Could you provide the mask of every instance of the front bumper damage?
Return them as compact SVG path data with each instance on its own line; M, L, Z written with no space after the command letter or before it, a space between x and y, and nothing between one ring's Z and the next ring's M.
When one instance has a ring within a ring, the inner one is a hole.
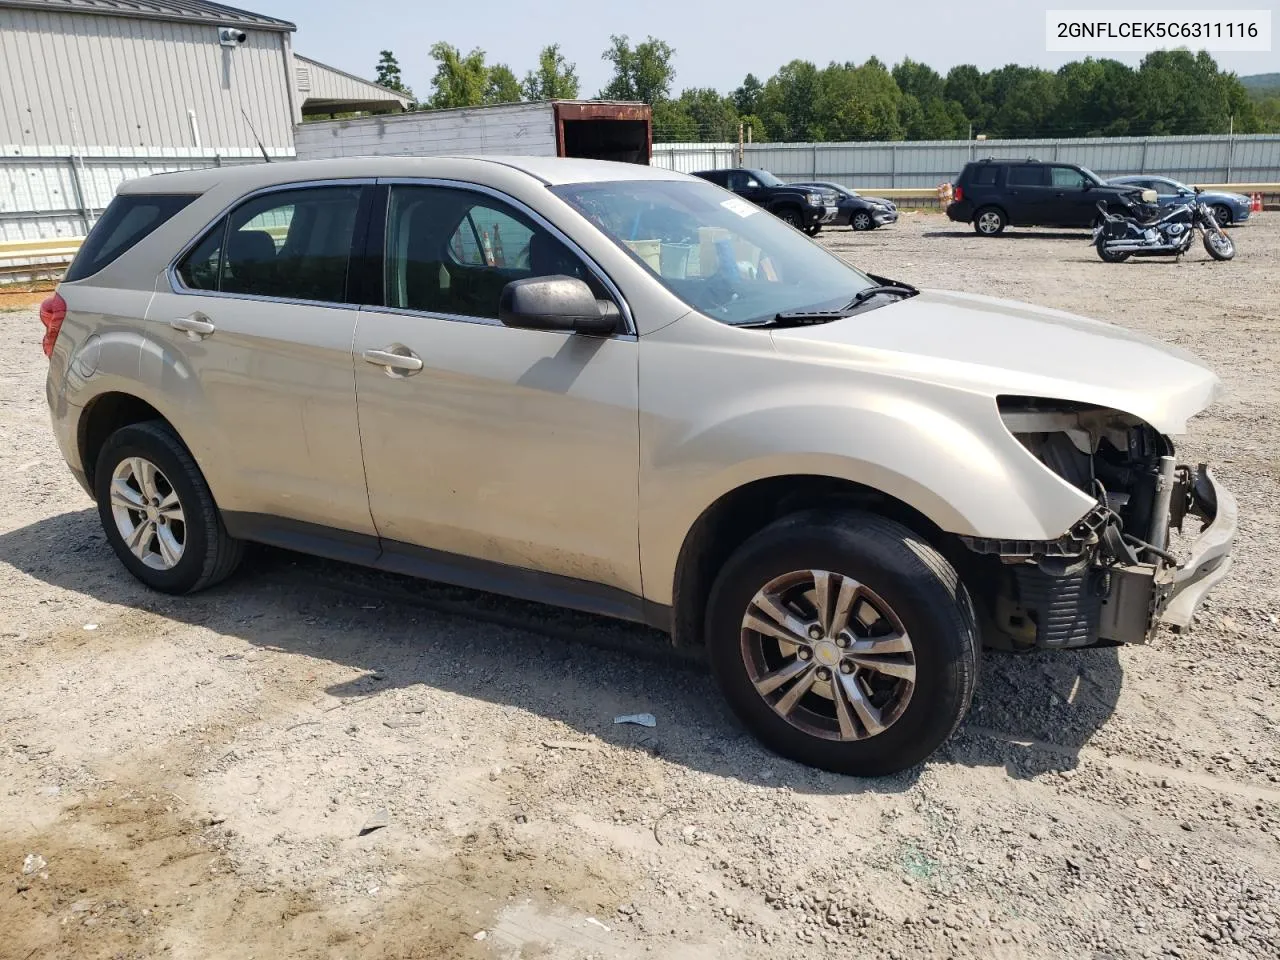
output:
M1162 622L1178 633L1188 627L1204 598L1230 572L1238 511L1235 497L1218 483L1211 470L1201 463L1197 468L1179 467L1171 475L1164 529L1181 529L1186 515L1198 517L1202 528L1182 560L1159 548L1128 542L1113 521L1114 514L1101 503L1056 541L1006 541L967 537L961 539L972 552L1000 562L1013 588L996 591L990 615L997 639L994 645L1014 648L1075 648L1103 644L1149 643Z

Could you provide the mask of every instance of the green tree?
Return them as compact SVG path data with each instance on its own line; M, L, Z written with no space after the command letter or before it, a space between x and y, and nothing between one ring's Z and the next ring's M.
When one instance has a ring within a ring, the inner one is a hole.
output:
M816 119L815 105L820 93L820 82L817 68L808 61L794 60L784 66L766 82L760 96L757 111L776 140L784 142L803 141L814 138Z
M522 89L519 81L511 69L506 64L496 64L488 68L488 75L485 88L484 103L488 104L505 103L514 103L522 101Z
M905 58L892 69L892 75L902 94L916 97L923 104L931 99L944 99L944 80L937 72L927 65L914 61L909 58Z
M567 62L560 50L559 44L552 44L541 49L537 69L527 73L523 83L523 92L525 99L532 101L542 101L558 99L576 99L579 95L579 79L576 72L576 65Z
M816 139L835 140L900 140L904 133L899 114L902 94L889 71L877 58L871 57L860 67L851 63L830 65L819 74L819 93L812 130Z
M474 49L464 57L456 47L444 42L436 42L430 49L430 55L436 62L436 69L432 81L433 93L427 104L433 108L444 108L473 106L485 103L489 88L490 74L485 62L485 52L479 49Z
M412 91L403 83L401 71L398 61L393 52L389 50L382 50L376 68L376 82L382 86L400 92L409 97L413 97Z
M944 85L944 96L947 100L958 102L965 115L973 124L975 133L984 132L990 118L991 110L988 95L987 77L972 64L963 64L952 68L948 73Z
M689 117L697 129L700 139L711 141L737 141L739 115L732 98L723 96L711 88L696 88L683 90L676 103Z
M652 105L652 119L654 140L662 142L695 142L702 139L699 135L697 124L690 115L687 109L680 101L661 100Z
M735 107L740 114L754 114L758 111L764 87L760 80L753 74L748 73L743 82L732 94Z
M601 57L614 65L614 76L600 94L601 99L636 101L652 104L667 99L675 71L671 61L675 52L667 43L650 36L633 48L627 35L613 35L610 39L610 46Z

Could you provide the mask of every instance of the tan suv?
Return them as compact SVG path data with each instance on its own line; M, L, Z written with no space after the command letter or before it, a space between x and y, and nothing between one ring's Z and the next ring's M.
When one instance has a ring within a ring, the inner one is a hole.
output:
M743 722L779 753L837 771L881 775L922 761L955 730L971 700L979 643L1017 649L1146 641L1161 619L1180 628L1229 567L1236 504L1204 468L1177 467L1169 437L1212 400L1217 379L1193 358L1112 325L991 298L925 290L861 273L758 207L699 179L641 166L555 159L369 158L269 164L155 176L124 185L43 312L53 426L68 465L97 502L108 539L129 571L156 589L181 594L213 585L233 571L247 540L653 624L682 644L704 643L723 691ZM1169 529L1193 514L1203 528L1186 557L1169 554Z

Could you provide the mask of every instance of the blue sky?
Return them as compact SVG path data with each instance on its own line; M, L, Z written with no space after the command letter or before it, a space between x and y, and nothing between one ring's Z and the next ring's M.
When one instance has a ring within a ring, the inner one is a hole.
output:
M297 23L294 45L297 52L371 79L380 49L395 51L407 82L419 96L429 95L432 66L427 50L440 39L467 51L478 46L486 51L489 62L505 62L522 78L543 45L557 41L578 70L585 96L594 96L609 77L609 65L600 59L611 33L628 34L634 42L651 33L675 47L677 75L674 92L689 86L710 86L728 93L751 71L764 79L795 57L825 65L830 60L860 62L873 54L892 64L909 55L944 72L956 63L971 62L986 70L1013 62L1053 68L1084 54L1047 53L1044 49L1044 11L1050 9L1125 7L1131 9L1215 8L1212 1L1159 3L1053 0L1038 3L1025 0L899 0L879 3L821 0L659 0L613 5L597 0L482 0L404 3L384 0L229 0L232 4ZM1280 71L1280 52L1217 54L1218 63L1241 74ZM1273 29L1280 29L1274 0L1231 0L1233 9L1273 9ZM1136 65L1142 55L1114 55Z

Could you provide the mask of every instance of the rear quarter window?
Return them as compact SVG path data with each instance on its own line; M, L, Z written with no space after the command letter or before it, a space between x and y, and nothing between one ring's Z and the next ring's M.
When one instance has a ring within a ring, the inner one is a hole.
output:
M998 173L1000 168L993 165L984 165L975 169L971 181L972 185L991 186L996 185Z
M91 276L109 265L196 199L198 195L156 194L126 194L115 197L89 233L64 277L65 281L75 281Z

